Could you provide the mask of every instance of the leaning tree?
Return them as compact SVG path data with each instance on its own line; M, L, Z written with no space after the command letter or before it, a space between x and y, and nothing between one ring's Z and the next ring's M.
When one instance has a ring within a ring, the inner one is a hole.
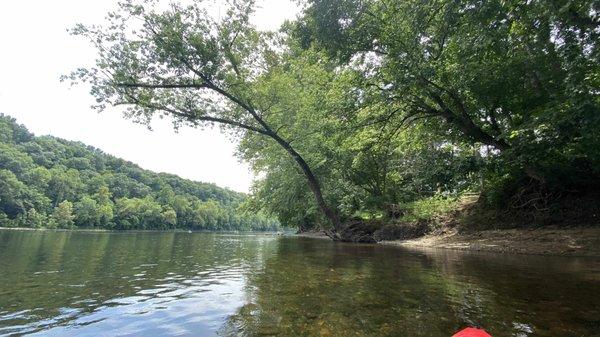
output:
M91 84L91 92L98 102L94 107L101 110L108 106L122 106L126 117L143 124L149 124L154 116L168 116L173 119L175 127L186 125L197 127L218 124L238 134L249 132L260 134L275 142L293 159L304 175L320 210L332 225L335 232L340 230L341 224L337 213L324 199L320 183L307 161L279 131L281 126L269 120L269 102L262 99L257 90L262 75L267 71L283 48L274 42L272 34L258 32L249 22L254 4L253 0L231 1L223 19L214 19L200 0L187 6L172 4L165 8L155 1L145 1L138 3L127 1L120 4L117 10L108 14L106 24L101 26L78 25L72 30L72 34L87 37L97 49L99 55L94 66L76 70L68 77L75 82L82 81Z

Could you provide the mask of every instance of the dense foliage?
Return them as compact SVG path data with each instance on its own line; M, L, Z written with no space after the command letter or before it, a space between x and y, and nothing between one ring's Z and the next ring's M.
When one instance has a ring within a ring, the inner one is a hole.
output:
M83 144L48 136L36 137L8 116L0 115L0 227L94 228L117 229L175 229L220 230L278 230L278 222L259 213L250 214L239 210L246 196L242 194L218 187L213 184L201 183L183 179L171 174L155 173L142 169L136 165L104 153L99 150Z
M418 118L427 120L422 125L448 143L464 142L478 147L486 145L495 151L485 159L497 162L493 179L500 180L507 174L518 184L517 174L547 186L564 190L594 189L598 186L600 155L598 150L600 123L599 87L600 83L600 34L599 5L597 1L450 1L428 0L388 1L310 0L302 19L296 23L292 31L304 49L316 48L322 50L340 66L354 69L362 79L360 86L365 100L361 108L385 104L374 117L383 116L395 125Z
M265 76L282 99L278 102L289 133L301 139L301 153L310 153L320 178L325 181L325 193L345 216L367 216L371 213L390 214L390 205L398 205L403 213L423 204L420 200L435 200L469 191L481 192L488 206L518 212L525 209L546 212L562 199L595 193L600 185L600 62L598 3L593 1L412 1L312 0L307 2L301 17L282 29L287 33L286 51L277 65ZM254 161L256 168L267 171L266 179L256 185L258 203L297 223L318 219L318 213L303 211L309 198L298 198L303 188L292 167L282 163L276 151L267 151L256 136L247 134L241 146L249 158L262 158ZM274 196L278 200L292 200L293 209L266 199Z
M70 78L89 82L100 105L127 105L127 116L145 124L155 114L172 116L176 122L197 125L220 123L241 138L239 154L265 177L256 182L250 206L276 214L283 223L305 227L328 223L339 229L339 220L354 217L397 216L404 209L419 209L426 205L440 205L439 198L454 197L466 191L481 192L490 206L499 208L547 210L550 204L569 196L593 193L600 185L600 45L599 3L592 0L563 1L387 0L305 0L302 14L295 21L286 23L278 33L259 32L249 23L254 1L233 1L224 21L211 20L200 0L187 7L173 5L165 10L148 2L124 2L116 12L109 14L107 27L77 27L73 33L87 37L99 48L97 67L75 71Z

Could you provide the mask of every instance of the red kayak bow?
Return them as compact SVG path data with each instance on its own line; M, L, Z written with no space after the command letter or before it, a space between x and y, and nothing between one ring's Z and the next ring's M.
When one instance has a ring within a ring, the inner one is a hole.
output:
M473 328L469 327L456 333L451 337L492 337L492 336L488 334L488 333L481 329Z

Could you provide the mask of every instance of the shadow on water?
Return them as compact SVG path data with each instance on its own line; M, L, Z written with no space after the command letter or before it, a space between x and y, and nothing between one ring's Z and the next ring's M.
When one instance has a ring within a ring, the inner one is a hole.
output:
M50 336L123 335L152 336L177 335L208 336L409 336L446 337L465 325L483 326L495 337L511 336L520 337L536 336L600 337L600 261L592 259L466 253L446 250L411 251L395 247L337 244L324 240L258 235L195 234L179 233L113 233L0 231L0 335L19 335L33 333Z

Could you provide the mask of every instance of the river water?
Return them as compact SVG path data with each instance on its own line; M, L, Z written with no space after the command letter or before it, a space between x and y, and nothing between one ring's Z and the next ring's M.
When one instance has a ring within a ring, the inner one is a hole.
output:
M0 335L70 336L365 336L448 337L464 326L481 326L495 337L511 336L600 337L600 260L596 259L467 253L447 250L413 251L395 247L345 244L337 244L326 240L260 235L137 232L132 233L27 231L2 230L0 234Z

